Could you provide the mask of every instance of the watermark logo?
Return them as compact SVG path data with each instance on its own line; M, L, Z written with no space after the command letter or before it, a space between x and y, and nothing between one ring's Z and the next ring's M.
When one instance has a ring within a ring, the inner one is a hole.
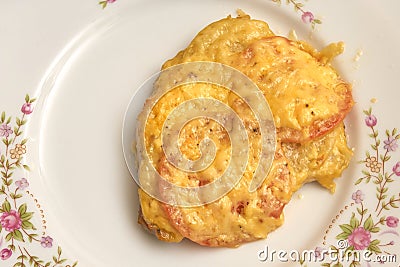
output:
M258 260L262 262L289 262L312 263L322 263L326 262L335 263L362 263L360 262L369 263L397 263L397 255L389 254L376 255L369 250L356 250L352 249L347 240L337 240L337 247L330 247L326 249L319 247L313 250L305 250L301 251L297 250L279 250L271 249L267 246L257 252ZM341 264L336 266L342 266Z
M180 133L187 123L197 119L204 118L212 120L222 126L228 134L231 146L229 162L228 166L220 177L214 178L212 182L198 187L186 187L172 183L156 169L146 148L146 123L153 119L151 113L157 103L164 101L167 94L183 86L190 85L196 90L192 85L200 84L205 85L223 87L242 99L251 110L258 124L261 136L257 167L253 174L248 190L252 193L261 185L268 173L274 157L275 149L275 128L270 108L262 93L254 82L245 75L234 68L219 63L209 62L190 62L168 68L154 75L140 87L131 101L124 120L124 153L129 170L137 183L146 193L160 201L172 205L188 207L204 205L220 198L232 190L242 177L248 164L249 150L249 140L244 120L225 102L210 97L206 95L192 99L186 99L177 105L167 116L162 128L161 139L162 150L168 163L181 171L191 174L204 170L214 162L216 154L216 145L211 139L206 138L200 142L199 147L201 154L200 158L196 160L190 160L181 152L179 139ZM136 141L135 149L137 154L126 148L129 138ZM139 121L136 125L132 126L132 114L138 114ZM144 102L145 98L147 98L146 104L139 115L137 106ZM136 136L132 136L131 128L136 128ZM152 91L154 92L148 99L145 94Z

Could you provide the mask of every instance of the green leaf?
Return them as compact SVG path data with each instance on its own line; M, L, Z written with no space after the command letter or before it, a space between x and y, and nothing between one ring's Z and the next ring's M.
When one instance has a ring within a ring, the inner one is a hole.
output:
M318 19L314 19L313 22L317 24L322 24L322 21Z
M379 227L372 227L374 228L370 229L370 232L373 233L377 233L381 230L380 229Z
M367 110L364 111L367 112L366 115L371 115L372 113L372 107L371 107Z
M382 204L381 205L383 209L388 210L390 209L384 200L383 202L382 200Z
M361 263L358 261L354 261L351 263L355 265L352 266L357 267L361 266Z
M379 245L380 244L380 240L376 239L374 241L373 239L370 243L371 246L371 244L374 245Z
M7 199L6 198L2 205L2 209L6 212L10 212L11 208L11 206Z
M30 171L30 167L29 166L24 164L23 167L25 170Z
M19 230L14 230L13 235L15 240L23 242L25 241L22 234Z
M357 185L361 183L363 179L364 178L359 178L355 183L355 185Z
M364 229L367 229L365 230L369 231L373 228L374 224L371 216L371 214L364 223Z
M16 199L20 198L23 196L20 194L16 194L12 193L11 192L10 197L15 200Z
M5 239L7 242L11 240L13 237L13 232L10 232L10 233L6 235Z
M25 102L27 102L27 104L30 100L30 98L28 94L26 94L25 98Z
M54 255L53 258L52 258L54 263L56 263L56 265L58 261L56 257Z
M9 243L8 248L15 252L15 245L11 244L10 245Z
M25 203L21 205L18 209L19 214L22 215L26 213L27 208L27 204Z
M102 7L104 9L107 5L107 1L100 1L99 3Z
M57 251L57 252L59 256L62 254L62 249L59 245Z
M36 98L34 98L30 100L29 103L32 103L36 101Z
M28 230L32 230L30 229L34 230L36 229L33 224L29 221L23 221L21 226L22 226L23 229Z
M21 219L22 221L26 221L30 220L33 216L34 212L28 212L24 213L22 216L21 214Z
M33 238L37 237L37 234L30 234L29 236L28 234L28 239L31 244L33 240ZM37 230L35 229L37 228L33 229L33 230Z
M1 121L0 119L1 123L4 123L6 114L5 114L4 110L1 114Z
M400 207L396 204L394 203L396 202L390 202L390 206L393 208L398 208Z
M339 234L336 236L336 239L340 240L345 239L347 239L350 234L348 233L343 232Z
M368 212L368 209L366 209L362 210L361 208L357 208L357 212L361 215L363 216L364 215Z
M359 228L360 223L358 219L355 217L355 213L353 211L352 216L350 220L350 224L353 229L357 228L358 226Z
M353 231L354 228L349 224L343 224L338 226L342 229L342 231L345 233L350 235Z
M368 249L376 254L378 254L382 253L381 249L376 245L371 245L371 243L368 247Z

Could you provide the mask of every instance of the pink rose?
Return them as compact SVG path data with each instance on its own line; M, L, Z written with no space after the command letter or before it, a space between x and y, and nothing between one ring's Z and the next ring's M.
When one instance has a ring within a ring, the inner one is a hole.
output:
M377 119L374 115L370 115L365 118L365 122L367 126L372 127L376 125L377 123Z
M0 256L1 260L6 260L11 257L12 253L12 251L10 249L6 248L2 249L0 252Z
M386 223L388 227L392 227L393 228L397 227L399 222L399 218L392 216L388 216L386 219Z
M395 175L400 176L400 162L398 162L394 165L393 169L392 169Z
M113 3L117 0L107 0L107 3Z
M349 244L355 248L357 250L362 250L368 247L371 241L371 233L363 228L364 227L359 227L355 229L354 229L352 233L349 235L348 240Z
M15 230L20 228L22 223L20 216L18 212L14 210L10 210L9 212L4 212L0 218L0 223L3 228L7 231L9 232L13 232Z
M310 23L314 20L314 16L313 13L309 12L305 12L301 15L303 16L301 17L304 23Z
M21 109L21 112L27 115L31 114L33 111L33 105L30 103L24 103Z

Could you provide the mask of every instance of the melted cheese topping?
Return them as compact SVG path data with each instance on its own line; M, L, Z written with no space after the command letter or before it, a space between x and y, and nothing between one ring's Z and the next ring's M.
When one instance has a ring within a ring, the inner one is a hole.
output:
M200 244L208 246L227 246L232 247L237 246L242 243L259 239L264 238L272 231L278 227L283 223L283 207L287 204L291 197L295 183L294 177L289 175L287 160L278 148L273 166L267 178L259 188L251 194L248 189L251 178L251 174L255 167L252 163L236 187L226 195L214 202L202 206L183 208L164 204L167 213L171 222L175 228L179 230L182 235ZM186 177L181 175L170 165L163 160L162 174L169 179L178 180L185 180L196 179L196 177ZM219 174L218 170L215 171Z
M149 229L154 230L159 239L166 241L177 242L186 237L200 244L210 246L236 246L242 243L266 237L268 233L280 226L283 222L282 210L294 192L304 183L315 179L325 187L333 191L334 187L333 179L341 174L342 170L348 166L351 154L347 146L343 126L336 127L351 108L352 102L350 85L342 81L335 71L328 63L330 59L343 50L342 43L334 44L319 53L306 43L290 41L282 37L276 37L269 28L267 23L244 16L237 18L229 17L211 24L201 31L188 46L175 57L164 64L163 68L186 62L197 61L214 61L229 65L248 75L259 87L270 104L283 149L280 149L280 141L272 168L267 178L257 191L250 193L247 188L258 159L260 137L257 131L257 122L245 103L239 97L223 88L202 84L180 86L167 94L155 105L145 127L145 145L151 162L165 178L178 185L198 186L210 183L224 171L230 158L231 145L228 138L229 132L212 120L200 119L192 121L184 127L179 136L180 149L187 158L194 160L200 157L199 141L205 138L211 138L217 146L216 159L211 166L203 171L189 174L177 169L166 160L162 147L161 135L163 124L170 111L185 100L200 97L212 97L232 107L242 118L249 136L250 155L244 176L233 190L215 202L199 207L183 208L166 205L152 198L140 189L139 193L144 222Z
M282 145L284 152L290 163L293 169L293 173L296 177L297 184L297 188L299 188L306 182L315 180L333 193L335 190L335 186L334 179L341 176L343 170L347 168L350 162L353 152L347 145L343 122L331 132L324 136L304 144L288 143L283 143Z
M163 68L186 62L197 61L214 61L231 66L241 71L253 80L264 94L272 110L279 136L283 141L296 142L303 142L325 134L336 126L350 110L353 104L350 85L341 80L337 73L327 62L334 56L343 51L343 43L329 45L319 53L313 50L308 46L301 42L290 41L283 37L277 37L271 32L267 23L256 20L252 20L247 16L236 18L229 17L211 24L201 31L193 40L186 49L178 53L176 57L164 63Z

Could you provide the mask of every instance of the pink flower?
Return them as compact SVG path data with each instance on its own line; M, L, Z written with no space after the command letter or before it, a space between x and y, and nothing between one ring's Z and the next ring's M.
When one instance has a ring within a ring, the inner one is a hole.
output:
M399 218L392 216L388 216L386 219L386 223L388 227L394 228L398 226L399 220Z
M301 15L303 16L301 17L304 23L310 23L314 20L314 16L312 12L307 12L309 11L305 12Z
M22 178L22 179L15 182L15 185L19 188L17 189L23 190L29 186L29 184L26 178Z
M28 115L32 113L33 111L33 105L30 103L24 103L21 109L21 112L25 114L26 115Z
M393 169L392 169L395 174L395 175L400 176L400 162L398 162L394 165Z
M376 125L377 123L377 119L374 115L370 115L365 118L365 122L367 126L372 127Z
M113 3L117 0L107 0L107 3Z
M364 195L361 190L358 190L352 194L352 198L355 202L355 203L359 204L360 203L364 200Z
M18 212L14 210L10 210L9 212L4 212L0 218L0 222L2 227L7 231L9 232L13 232L15 230L20 228L22 223L22 221Z
M397 139L392 136L389 136L387 140L384 141L384 149L386 149L388 151L395 151L398 147L397 143Z
M41 239L41 243L42 247L47 248L51 248L52 246L53 239L49 236L45 236L47 237L42 237Z
M352 233L349 235L348 240L349 244L355 248L357 250L362 250L368 247L371 242L371 233L363 228L364 227L359 227L355 229L354 229Z
M6 260L11 257L12 253L12 251L10 249L6 248L2 249L0 252L0 256L1 260Z
M14 132L12 131L10 126L8 126L8 124L3 123L0 127L0 136L7 137L5 138L10 137L8 136Z

